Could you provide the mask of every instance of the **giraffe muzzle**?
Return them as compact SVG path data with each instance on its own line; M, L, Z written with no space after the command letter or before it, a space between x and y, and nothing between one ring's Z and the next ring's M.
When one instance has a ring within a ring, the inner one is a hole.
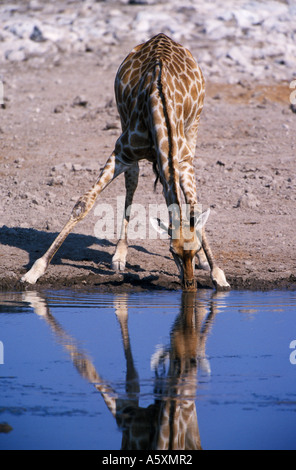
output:
M184 279L183 282L183 291L186 292L196 292L197 290L197 285L195 280L194 278L192 279Z

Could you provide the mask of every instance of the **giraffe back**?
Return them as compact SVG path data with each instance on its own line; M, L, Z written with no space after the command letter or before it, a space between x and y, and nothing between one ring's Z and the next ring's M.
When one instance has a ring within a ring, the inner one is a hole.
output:
M128 136L125 143L134 149L134 153L137 158L147 158L147 153L141 153L141 148L155 146L156 149L161 148L168 153L168 146L175 147L175 154L178 147L181 147L184 138L192 125L198 121L203 106L204 94L204 81L201 71L189 50L173 41L164 34L159 34L146 43L135 47L119 67L115 82L115 91L118 108L122 123L123 130ZM161 144L164 135L156 136L159 132L169 128L170 137L176 142Z

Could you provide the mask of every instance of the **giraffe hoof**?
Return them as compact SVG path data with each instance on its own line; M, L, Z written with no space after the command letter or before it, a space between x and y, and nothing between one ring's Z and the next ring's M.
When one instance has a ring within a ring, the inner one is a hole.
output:
M112 269L117 272L119 272L124 271L126 266L126 262L124 261L119 260L116 260L112 261Z
M21 282L25 283L34 284L35 284L42 275L44 275L47 266L45 261L41 258L34 263L34 264L30 270L21 278Z
M211 273L211 277L214 284L217 290L222 291L226 291L231 289L231 287L229 283L227 282L226 277L224 273L220 268L216 267L215 266Z

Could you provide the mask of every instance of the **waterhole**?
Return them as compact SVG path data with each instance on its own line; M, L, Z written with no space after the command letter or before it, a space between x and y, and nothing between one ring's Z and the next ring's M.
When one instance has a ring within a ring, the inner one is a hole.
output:
M111 450L135 447L135 435L148 450L167 443L165 435L170 428L170 445L189 446L195 449L295 449L296 385L296 292L240 292L216 293L209 290L201 290L195 295L178 292L160 292L119 295L68 291L54 291L11 293L0 293L0 449L92 449ZM171 414L170 425L167 417L168 409Z

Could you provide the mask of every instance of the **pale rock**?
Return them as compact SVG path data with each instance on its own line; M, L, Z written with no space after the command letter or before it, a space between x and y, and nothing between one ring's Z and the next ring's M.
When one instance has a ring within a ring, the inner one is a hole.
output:
M254 194L247 192L244 193L239 199L236 207L238 208L242 208L255 209L259 207L260 206L260 202Z
M236 35L236 29L232 27L225 25L222 21L214 19L210 19L212 20L207 20L205 23L204 32L206 36L213 40L218 41L227 37L227 36L231 36Z
M237 24L241 29L244 28L250 28L251 26L260 24L263 20L262 16L257 12L260 10L254 11L256 10L251 11L247 9L243 8L244 9L234 10L233 12L233 16Z
M40 4L39 0L31 0L29 4L29 6L30 10L35 11L42 11L43 7L41 3Z
M234 46L227 52L226 56L233 60L234 62L243 66L248 67L250 63L249 56L249 50L245 47L246 48L235 46Z
M26 60L27 58L26 51L25 53L24 49L21 49L17 50L7 50L5 53L5 59L6 59L12 62L21 62Z
M50 41L55 43L60 41L64 41L66 38L66 33L63 28L48 24L44 24L43 27L43 34L46 39Z
M35 26L37 26L40 30L41 28L41 23L37 22L33 19L29 20L30 19L27 19L23 21L12 21L5 25L4 29L10 33L14 36L19 39L29 39L29 38L33 31Z

